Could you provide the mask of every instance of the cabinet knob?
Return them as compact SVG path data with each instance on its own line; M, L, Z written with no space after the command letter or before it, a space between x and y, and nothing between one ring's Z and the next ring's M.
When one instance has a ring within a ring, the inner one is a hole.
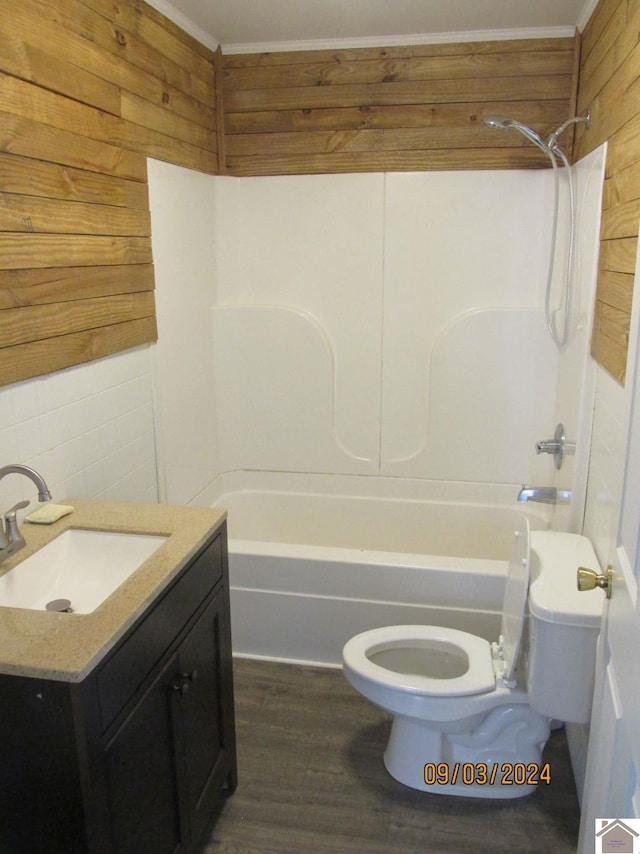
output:
M191 686L198 678L198 670L194 670L190 673L182 673L174 682L172 686L172 690L179 693L183 696L188 692Z
M185 680L181 678L177 678L172 685L172 691L179 693L183 696L187 693L189 689L191 684L189 680Z

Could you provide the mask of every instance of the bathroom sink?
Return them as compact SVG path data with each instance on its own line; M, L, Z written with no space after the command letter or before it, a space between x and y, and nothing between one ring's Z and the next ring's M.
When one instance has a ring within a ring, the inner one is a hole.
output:
M0 578L0 606L41 610L67 611L82 614L91 613L160 547L168 537L155 535L74 529L69 529L16 566Z

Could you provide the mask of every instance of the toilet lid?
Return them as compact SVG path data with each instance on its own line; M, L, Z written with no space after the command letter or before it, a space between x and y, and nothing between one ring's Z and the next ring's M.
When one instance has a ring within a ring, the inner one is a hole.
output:
M508 569L503 604L501 631L501 641L504 663L503 678L507 681L513 681L522 638L529 580L530 554L530 530L528 520L523 515L521 529L515 532Z

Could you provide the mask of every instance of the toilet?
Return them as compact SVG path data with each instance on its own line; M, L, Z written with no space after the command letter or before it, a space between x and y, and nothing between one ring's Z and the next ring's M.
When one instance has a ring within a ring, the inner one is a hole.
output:
M343 650L343 670L350 683L367 698L394 716L384 760L387 770L398 781L415 789L442 794L488 798L514 798L526 795L553 776L553 769L542 765L542 752L551 728L563 722L587 723L590 717L597 641L604 598L602 589L579 594L576 581L577 567L582 566L601 571L590 541L581 535L547 531L531 531L525 518L521 530L515 533L506 579L500 636L495 642L455 629L437 626L408 625L384 627L363 632L347 642Z

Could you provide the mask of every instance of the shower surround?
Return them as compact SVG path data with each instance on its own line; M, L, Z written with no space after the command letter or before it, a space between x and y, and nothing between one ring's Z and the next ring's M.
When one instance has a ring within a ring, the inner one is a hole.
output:
M578 331L564 357L546 335L543 309L553 187L551 170L307 176L238 179L206 176L150 160L149 168L160 341L155 349L157 414L165 498L171 502L207 504L216 493L215 480L221 473L244 470L352 475L517 487L525 481L550 485L555 476L551 458L535 456L535 442L552 434L558 419L577 429L578 395L584 384L590 299L578 301ZM577 388L574 401L557 400L562 383ZM562 361L571 361L572 383L563 382Z

